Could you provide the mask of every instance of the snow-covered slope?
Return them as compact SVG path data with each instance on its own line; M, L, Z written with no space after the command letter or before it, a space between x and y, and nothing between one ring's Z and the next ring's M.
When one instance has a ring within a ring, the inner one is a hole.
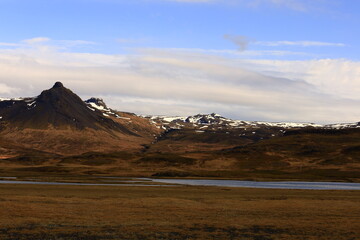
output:
M312 123L282 122L247 121L229 119L215 113L209 114L199 114L191 116L140 116L147 119L154 125L165 130L188 128L192 128L204 130L205 129L244 129L249 128L253 129L266 127L271 128L280 128L284 129L301 128L311 127L316 128L336 129L355 128L360 128L360 122L356 123L344 123L323 125ZM128 119L127 117L121 116L121 113L108 107L102 99L98 98L91 98L85 101L85 102L90 110L95 111L100 111L104 117L113 117L121 119ZM12 105L18 102L25 102L28 109L34 108L36 105L36 98L0 98L0 105Z
M23 98L0 98L0 102L5 101L22 101L25 99Z
M192 116L184 117L176 116L172 117L166 116L143 116L149 119L152 123L167 129L195 128L204 129L225 129L248 128L258 128L269 127L289 129L296 128L304 128L308 127L319 128L335 129L352 128L360 128L360 123L356 123L334 124L323 125L312 123L281 122L248 121L237 120L233 120L214 113L209 114L199 114Z
M109 109L103 100L104 99L98 98L94 98L94 97L85 101L85 102L90 110L95 111L97 110L102 112L102 114L106 117L113 116L117 118L121 118L118 113L110 108Z
M337 129L354 128L360 128L360 122L356 122L358 123L345 123L331 124L325 125L322 127L326 128Z

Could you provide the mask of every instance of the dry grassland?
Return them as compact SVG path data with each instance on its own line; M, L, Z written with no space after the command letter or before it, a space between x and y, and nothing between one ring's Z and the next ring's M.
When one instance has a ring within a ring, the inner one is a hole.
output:
M360 191L324 191L302 190L285 190L203 187L128 187L106 186L57 186L35 185L0 185L0 239L7 240L39 239L44 240L65 240L122 239L222 239L260 240L281 239L317 239L355 240L360 238Z

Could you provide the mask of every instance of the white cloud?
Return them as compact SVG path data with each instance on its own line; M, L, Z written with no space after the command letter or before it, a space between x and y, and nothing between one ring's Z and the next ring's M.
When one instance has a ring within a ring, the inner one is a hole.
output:
M61 81L68 87L83 96L98 96L107 100L109 106L120 110L146 114L161 114L186 115L199 113L216 112L237 119L283 121L340 122L359 121L360 117L359 107L360 99L357 95L360 90L360 63L346 60L279 61L261 60L251 60L234 54L230 56L221 53L198 49L194 51L187 49L139 49L134 53L115 55L84 53L74 53L46 47L47 41L38 48L19 47L0 50L0 89L5 89L0 92L6 98L15 93L21 96L31 96L39 94L42 89L49 88L55 81Z
M43 37L36 37L38 38L34 38L23 40L22 42L26 44L41 44L47 42L51 41L50 40L49 38Z
M255 71L261 71L263 74L290 79L297 80L301 79L317 88L317 89L323 93L346 99L360 100L360 62L357 62L344 59L322 59L318 60L296 61L257 60L247 60L248 64L248 67Z

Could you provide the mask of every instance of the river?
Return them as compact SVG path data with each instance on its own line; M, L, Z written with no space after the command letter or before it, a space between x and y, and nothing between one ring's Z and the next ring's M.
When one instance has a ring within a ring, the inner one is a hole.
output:
M203 179L166 179L144 178L135 178L127 180L121 178L113 177L115 183L94 182L96 183L58 182L28 181L23 181L15 180L16 178L3 177L4 180L0 180L0 184L15 184L58 185L81 186L144 186L148 187L161 186L177 186L181 185L204 186L231 187L259 188L280 189L296 189L319 190L360 190L360 183L327 182L307 182L285 181L272 182L256 181L227 180ZM100 179L107 179L100 177L96 177Z

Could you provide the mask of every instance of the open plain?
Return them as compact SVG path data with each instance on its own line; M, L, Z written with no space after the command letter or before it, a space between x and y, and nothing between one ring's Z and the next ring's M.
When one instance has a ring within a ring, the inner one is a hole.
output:
M153 187L99 186L63 186L0 184L0 239L9 240L22 240L29 239L56 240L65 239L69 240L116 239L175 239L244 239L259 240L282 239L322 239L357 240L360 235L360 191L326 191L304 190L286 190L191 186Z

